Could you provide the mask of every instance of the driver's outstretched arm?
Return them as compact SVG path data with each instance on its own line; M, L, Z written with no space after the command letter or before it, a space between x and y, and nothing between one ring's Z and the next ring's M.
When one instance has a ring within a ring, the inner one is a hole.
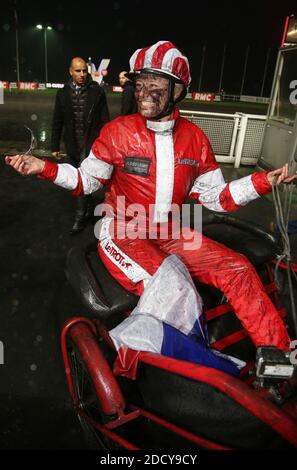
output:
M210 143L205 135L202 144L202 149L201 162L198 168L199 173L189 194L189 197L196 200L207 208L214 211L223 212L235 211L253 200L270 193L272 190L272 183L278 184L283 183L287 184L297 178L296 174L292 176L288 176L288 163L276 170L270 172L266 171L255 172L247 176L234 180L229 183L225 182L223 174L216 161Z
M113 170L113 158L111 154L112 147L109 142L109 133L108 124L102 128L98 137L93 144L92 149L88 157L84 159L79 168L76 168L69 164L60 164L47 160L42 160L30 155L18 155L11 157L7 156L5 160L7 164L11 166L22 175L38 175L42 178L46 179L66 189L71 190L74 196L85 195L91 194L100 188L110 180Z
M77 196L83 194L90 194L102 187L102 185L108 182L111 176L113 169L113 165L106 163L98 158L91 152L88 157L84 160L78 169L69 164L59 164L46 160L42 160L33 156L25 155L7 156L5 159L6 164L10 165L19 173L24 176L38 175L42 178L49 180L64 188L72 191L73 195Z
M98 158L91 151L89 155L81 164L79 168L76 168L69 164L60 164L53 162L47 160L40 176L55 183L56 184L66 189L71 190L73 195L78 196L82 194L91 194L100 188L110 180L113 169L113 165L109 164Z

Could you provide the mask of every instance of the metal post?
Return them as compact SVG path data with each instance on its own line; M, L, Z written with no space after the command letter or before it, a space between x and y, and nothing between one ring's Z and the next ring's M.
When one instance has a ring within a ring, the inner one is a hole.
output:
M241 160L242 154L245 138L248 121L248 116L244 114L242 114L240 123L239 130L236 147L235 154L234 168L239 168Z
M226 48L226 44L224 44L223 54L222 59L220 75L219 85L218 92L220 93L222 86L222 82L224 67L225 62Z
M284 46L284 45L286 38L289 22L289 16L286 16L286 17L283 33L281 44L281 48L285 47Z
M18 26L18 20L17 11L15 7L14 9L14 13L15 27L15 31L16 49L16 66L17 78L17 82L20 82L20 76L19 57L19 45Z
M198 89L199 93L201 91L202 75L203 75L204 61L205 57L206 45L203 45L202 50L202 55L201 64L200 75Z
M271 49L272 48L268 48L264 70L263 79L262 83L260 96L262 97L263 95L264 90L264 86L266 78L267 71L268 65Z
M232 136L231 141L229 156L231 158L235 158L235 156L234 152L237 138L238 130L239 130L241 117L242 117L240 113L235 113L234 116L234 124Z
M44 30L44 43L45 61L45 82L48 83L48 71L47 54L47 28L45 25Z
M20 76L19 59L19 41L18 34L18 30L16 27L16 66L17 78L17 82L20 82Z
M248 44L246 51L245 62L243 72L242 80L241 84L240 95L244 94L243 93L243 90L244 84L246 73L248 59L250 46Z

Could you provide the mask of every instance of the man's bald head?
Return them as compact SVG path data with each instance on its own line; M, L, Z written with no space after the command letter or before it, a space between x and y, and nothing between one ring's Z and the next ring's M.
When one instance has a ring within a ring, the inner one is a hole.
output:
M119 78L119 82L122 87L128 80L129 80L127 76L126 77L127 71L122 71L121 73L120 71Z
M75 83L80 86L84 85L85 82L87 77L87 65L85 60L79 57L74 57L71 61L70 65L69 72L74 82Z

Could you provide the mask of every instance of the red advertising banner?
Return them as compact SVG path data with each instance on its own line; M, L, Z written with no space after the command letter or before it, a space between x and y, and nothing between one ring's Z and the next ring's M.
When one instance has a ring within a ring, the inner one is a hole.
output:
M18 84L18 88L21 90L33 90L38 89L38 83L34 82L19 82Z
M17 82L1 81L0 79L0 87L7 90L11 89L28 90L28 91L35 90L41 90L54 89L63 88L65 84L57 83L48 83L26 82Z
M192 95L192 99L202 101L214 101L215 97L215 94L213 93L207 93L193 92Z
M8 89L9 87L9 82L7 81L0 81L0 87L4 89Z

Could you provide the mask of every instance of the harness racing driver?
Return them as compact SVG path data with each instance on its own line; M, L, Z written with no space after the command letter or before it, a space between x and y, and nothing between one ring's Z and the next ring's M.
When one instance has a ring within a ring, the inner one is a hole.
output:
M271 192L273 183L289 183L297 176L288 176L288 165L273 171L257 172L226 184L206 135L196 125L181 117L176 104L185 97L191 79L188 60L170 41L160 41L152 46L136 50L130 60L130 77L135 83L135 94L138 110L136 114L121 116L106 124L95 141L89 155L78 168L26 155L6 156L6 163L23 175L37 175L71 191L74 196L92 193L107 184L106 203L113 208L114 217L106 216L100 221L101 229L98 246L100 256L109 271L123 287L137 295L141 295L147 282L155 273L165 258L173 254L178 255L188 269L194 281L215 286L225 294L256 347L263 346L274 346L279 349L290 350L290 340L284 323L267 294L253 266L244 256L202 235L199 249L184 249L188 238L184 232L177 238L172 233L165 238L156 236L152 239L145 237L118 236L119 229L124 228L129 218L129 207L136 204L145 209L146 223L151 216L156 227L166 223L173 204L181 207L188 196L209 209L216 211L234 211L255 199ZM118 197L124 198L124 205L117 205ZM188 232L194 234L192 229L188 228Z

